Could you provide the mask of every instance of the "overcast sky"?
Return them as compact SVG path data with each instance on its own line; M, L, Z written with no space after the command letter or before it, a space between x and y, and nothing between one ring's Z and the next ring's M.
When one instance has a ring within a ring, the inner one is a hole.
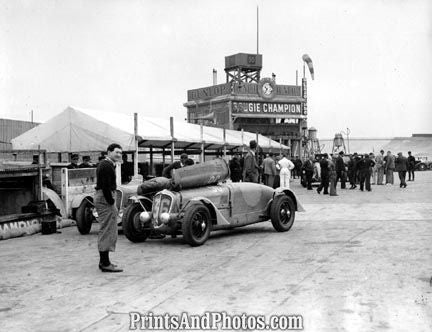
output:
M432 0L403 0L264 1L211 1L195 0L169 1L71 0L45 1L0 0L0 117L29 120L31 110L35 111L35 121L45 121L70 105L85 108L168 117L173 115L177 121L186 118L186 90L211 85L213 67L219 71L219 84L224 82L224 56L240 52L256 52L256 4L260 9L260 51L263 55L263 78L276 72L278 84L295 84L295 71L302 69L301 56L306 53L312 58L315 69L315 81L308 80L309 125L317 127L319 137L331 137L348 126L352 137L376 137L409 136L413 133L432 133Z

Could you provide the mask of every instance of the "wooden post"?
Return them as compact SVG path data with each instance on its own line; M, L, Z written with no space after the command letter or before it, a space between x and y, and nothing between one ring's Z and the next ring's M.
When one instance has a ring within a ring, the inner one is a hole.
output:
M200 127L200 134L201 148L200 159L200 163L204 162L205 159L204 154L204 146L203 129L203 125L201 122Z
M242 153L242 157L243 156L244 150L244 131L245 130L241 129L241 137L242 151L241 149Z
M171 144L171 163L174 162L174 151L175 147L174 140L174 121L173 117L170 117L170 126Z
M226 130L227 129L223 128L223 151L224 159L226 159Z
M151 144L150 149L150 160L149 171L149 175L152 175L153 173L153 147Z
M136 113L134 113L134 142L135 146L134 159L134 178L138 176L138 114Z

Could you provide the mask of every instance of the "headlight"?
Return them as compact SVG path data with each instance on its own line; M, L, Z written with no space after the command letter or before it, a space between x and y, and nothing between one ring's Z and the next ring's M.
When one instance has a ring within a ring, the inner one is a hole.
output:
M170 218L170 214L166 212L165 212L161 214L159 220L160 218L160 221L165 224L167 224L168 223Z
M151 214L149 212L145 211L143 212L141 212L139 217L140 221L145 222L143 223L150 221L151 218Z

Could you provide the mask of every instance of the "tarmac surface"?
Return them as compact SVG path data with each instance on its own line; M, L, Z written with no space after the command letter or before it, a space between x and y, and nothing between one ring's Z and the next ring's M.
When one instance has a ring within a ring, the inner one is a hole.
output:
M75 227L61 229L61 234L31 236L0 241L0 331L128 331L130 322L129 312L164 314L179 314L185 312L192 314L221 311L231 314L262 314L268 317L274 314L302 314L304 331L432 331L432 171L416 172L416 182L409 182L406 189L399 189L399 179L394 186L372 186L372 192L338 189L339 196L331 197L305 190L295 181L292 186L307 211L297 214L293 228L287 233L276 233L269 222L257 224L234 230L213 233L205 245L193 248L183 243L181 237L175 239L149 240L145 243L133 244L120 234L116 253L111 255L112 260L124 267L125 272L117 274L102 273L98 270L97 225L93 227L91 235L81 236Z

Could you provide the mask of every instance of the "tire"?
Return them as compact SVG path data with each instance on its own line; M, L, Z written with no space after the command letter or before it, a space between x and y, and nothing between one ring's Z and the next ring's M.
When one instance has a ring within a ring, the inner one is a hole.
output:
M279 232L284 232L289 230L292 226L294 222L295 216L295 209L294 204L291 198L285 195L278 195L273 201L270 210L270 216L272 224L275 230Z
M92 224L95 219L93 212L94 206L88 199L84 199L76 211L76 217L77 227L80 233L83 235L89 234L90 230L91 230Z
M419 171L424 171L428 168L427 167L426 165L422 163L421 165L420 163L418 167Z
M186 211L183 219L182 228L183 238L185 242L192 246L199 246L205 243L209 237L211 228L211 222L210 213L207 207L201 203L193 203Z
M151 230L144 230L140 228L144 227L139 219L140 213L144 211L140 203L133 203L132 205L128 206L124 213L122 220L122 226L123 232L128 240L135 243L143 242L147 239L151 232ZM143 205L147 208L149 206Z

